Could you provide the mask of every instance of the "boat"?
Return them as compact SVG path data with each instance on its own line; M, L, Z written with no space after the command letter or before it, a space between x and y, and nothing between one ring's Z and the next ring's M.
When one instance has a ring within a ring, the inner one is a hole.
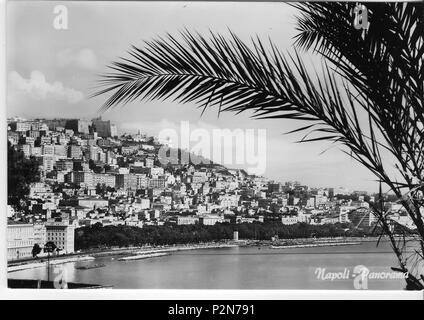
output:
M87 270L91 269L100 268L105 266L105 264L96 264L92 265L88 265L76 267L76 269L81 270Z

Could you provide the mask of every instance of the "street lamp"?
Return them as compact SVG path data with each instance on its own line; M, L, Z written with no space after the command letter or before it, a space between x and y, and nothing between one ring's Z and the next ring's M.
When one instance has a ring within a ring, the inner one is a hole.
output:
M43 251L48 253L48 269L47 267L48 275L48 282L50 282L50 253L54 252L57 248L58 247L54 244L55 243L50 241L45 244Z

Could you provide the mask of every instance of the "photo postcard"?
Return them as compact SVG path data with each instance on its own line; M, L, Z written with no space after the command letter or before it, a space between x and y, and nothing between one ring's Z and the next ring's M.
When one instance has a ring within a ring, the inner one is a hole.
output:
M424 8L421 2L221 2L77 1L9 1L6 10L7 218L7 279L9 289L112 289L412 290L424 290L424 68Z

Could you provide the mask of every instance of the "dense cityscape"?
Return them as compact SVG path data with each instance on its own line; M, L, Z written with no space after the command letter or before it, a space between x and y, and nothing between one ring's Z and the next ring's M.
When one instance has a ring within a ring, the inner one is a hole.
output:
M122 227L129 227L144 230L150 234L155 233L156 238L140 238L138 242L153 241L171 226L183 226L177 231L186 236L186 242L205 240L198 238L189 238L189 234L205 229L208 233L207 240L227 239L238 226L246 231L239 236L258 238L257 229L250 226L273 226L272 233L262 233L261 239L271 235L284 236L283 227L288 226L300 226L313 228L307 235L317 235L320 226L336 225L343 230L371 230L376 221L371 208L378 196L362 191L351 191L341 187L312 188L297 182L276 182L260 176L250 175L243 169L231 169L214 163L200 164L165 163L158 157L158 150L163 144L155 138L141 133L118 135L118 128L108 120L97 119L32 119L10 118L8 122L8 229L8 261L34 257L34 246L39 247L38 254L47 242L54 243L60 253L68 254L92 246L77 237L87 231L102 228L110 233ZM412 222L395 199L387 199L384 203L393 223L412 228ZM125 242L103 240L102 245L129 244ZM176 241L175 236L167 242Z

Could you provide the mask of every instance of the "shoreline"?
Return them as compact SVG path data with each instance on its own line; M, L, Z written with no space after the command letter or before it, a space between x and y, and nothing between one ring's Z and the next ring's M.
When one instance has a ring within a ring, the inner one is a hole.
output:
M209 249L224 248L228 248L237 247L241 244L208 244L204 245L195 245L183 247L176 247L166 248L145 250L137 251L136 254L145 254L156 253L169 252L173 252L191 250Z
M13 272L28 269L30 269L42 267L47 267L48 261L44 261L42 262L38 262L21 264L17 265L9 266L7 268L7 272ZM68 263L73 262L85 261L94 260L95 258L91 256L79 256L77 257L71 257L63 259L56 259L50 260L50 265L55 265Z
M185 245L178 245L154 247L142 247L120 248L112 248L96 252L92 252L88 251L64 256L50 257L50 265L56 265L75 262L94 260L98 257L113 256L121 256L131 257L142 254L157 254L188 250L211 249L235 247L239 246L238 244L226 243L212 243ZM7 273L18 271L43 267L47 267L47 258L45 257L37 260L33 259L28 261L20 262L8 262Z
M345 243L359 244L362 242L368 242L377 241L377 237L339 237L335 238L308 238L286 239L281 239L277 241L263 240L255 240L245 239L236 241L230 240L223 242L217 242L173 245L153 246L143 246L124 248L107 248L99 250L89 250L61 256L50 257L50 264L55 265L82 261L95 260L96 257L117 256L124 256L128 257L145 254L168 253L181 251L238 247L259 246L267 246L273 249L312 247L321 247L339 245L345 245ZM7 272L9 273L22 270L43 267L47 267L47 257L37 259L33 259L26 261L8 262ZM278 248L272 248L273 246Z
M271 240L247 240L247 246L279 246L283 247L308 245L319 246L329 246L346 243L362 243L377 242L379 237L368 237L364 238L360 237L335 237L333 238L327 237L325 238L304 238L278 239L273 241ZM386 239L382 239L381 242L387 241Z
M323 247L340 246L355 245L359 245L362 243L360 242L335 242L331 243L322 243L308 244L288 245L271 245L270 248L273 249L282 249L301 248L308 248Z

